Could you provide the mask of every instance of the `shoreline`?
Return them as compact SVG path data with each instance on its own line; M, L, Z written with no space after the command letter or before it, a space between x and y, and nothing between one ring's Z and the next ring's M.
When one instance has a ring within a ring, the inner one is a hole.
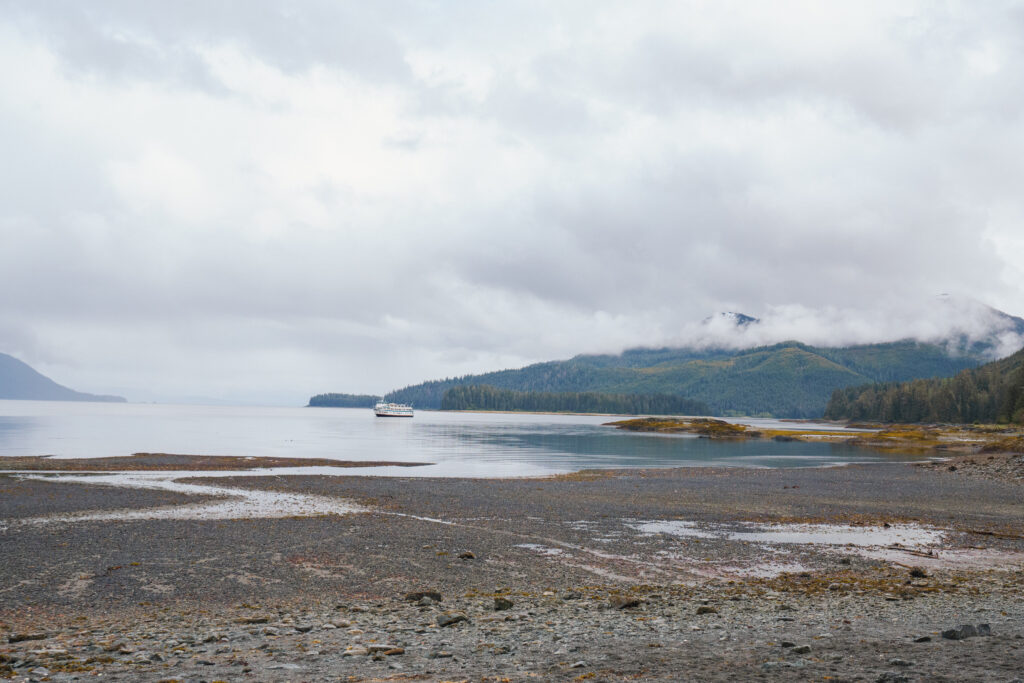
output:
M51 456L14 456L0 457L0 474L7 472L11 473L40 471L51 472L121 472L144 471L211 471L297 467L322 467L351 468L392 466L403 467L427 466L434 463L395 461L359 461L318 458L290 458L271 456L234 456L155 453L136 453L129 456L99 456L92 458L62 458Z
M362 512L234 519L117 518L91 521L60 520L11 526L2 535L5 551L0 558L0 672L60 680L103 674L107 680L426 680L677 680L680 670L703 680L879 679L888 673L931 680L1012 680L1024 636L1024 492L1019 481L992 481L949 470L860 464L837 468L762 469L700 468L598 471L535 479L476 479L309 475L182 478L187 485L227 487L284 496L328 498L357 505ZM172 492L0 477L0 518L188 506L199 502ZM942 638L941 631L987 622L992 635L959 641ZM821 544L821 534L841 534L842 545Z

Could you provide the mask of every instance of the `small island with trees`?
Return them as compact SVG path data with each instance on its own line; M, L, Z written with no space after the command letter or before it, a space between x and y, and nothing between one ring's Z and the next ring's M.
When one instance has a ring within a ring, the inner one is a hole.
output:
M341 393L324 393L310 397L307 407L333 407L356 408L372 408L381 397L372 395L351 394Z

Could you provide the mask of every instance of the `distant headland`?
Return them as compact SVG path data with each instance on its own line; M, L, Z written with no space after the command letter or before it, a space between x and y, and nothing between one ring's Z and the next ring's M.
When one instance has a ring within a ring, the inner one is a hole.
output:
M76 391L59 384L41 374L23 362L9 355L0 353L0 399L15 400L75 401L92 402L127 402L125 398L119 396L99 395Z

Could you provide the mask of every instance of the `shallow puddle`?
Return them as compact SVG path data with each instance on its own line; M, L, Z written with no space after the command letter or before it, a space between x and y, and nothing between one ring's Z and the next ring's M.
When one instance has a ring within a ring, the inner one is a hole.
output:
M515 547L528 549L543 555L552 556L561 556L567 554L563 549L550 547L532 543L524 543L522 544L517 544Z
M18 524L31 523L97 521L108 520L176 519L185 520L241 519L316 516L334 514L340 515L367 511L352 503L332 497L235 488L177 482L173 480L194 473L176 472L154 473L120 473L105 475L64 475L52 476L22 475L21 478L63 482L171 491L190 495L217 496L220 500L147 508L74 513L17 520Z
M1010 569L1024 567L1024 553L980 547L948 548L945 530L910 524L883 526L866 526L811 524L768 524L746 523L724 524L701 524L686 520L646 520L627 522L628 526L645 535L665 534L673 537L746 542L762 547L767 552L780 552L787 545L817 546L825 550L893 563L904 566L911 565L935 569L964 569L977 568ZM783 561L756 561L749 564L716 567L716 573L743 576L771 576L784 572L805 571L806 567L798 563ZM670 554L677 561L685 561L684 557Z
M944 531L915 525L865 526L810 524L787 524L767 525L747 523L726 526L722 525L699 525L695 522L682 520L635 521L628 525L646 535L665 534L679 537L717 539L772 544L801 544L868 547L895 545L916 548L935 546L944 539Z

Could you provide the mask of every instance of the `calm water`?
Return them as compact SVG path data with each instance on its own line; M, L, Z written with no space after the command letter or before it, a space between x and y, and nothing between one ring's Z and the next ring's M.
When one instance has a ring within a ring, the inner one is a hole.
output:
M661 436L626 433L600 424L615 418L592 416L474 414L419 411L413 419L377 419L369 409L227 407L13 401L0 401L0 457L50 454L62 458L120 456L140 452L216 455L272 456L436 463L425 468L304 469L337 474L391 474L403 476L532 476L594 468L702 466L776 467L825 466L853 462L892 462L908 456L883 455L869 450L823 444L764 442L722 442L683 436ZM787 423L752 419L757 426L787 427Z

